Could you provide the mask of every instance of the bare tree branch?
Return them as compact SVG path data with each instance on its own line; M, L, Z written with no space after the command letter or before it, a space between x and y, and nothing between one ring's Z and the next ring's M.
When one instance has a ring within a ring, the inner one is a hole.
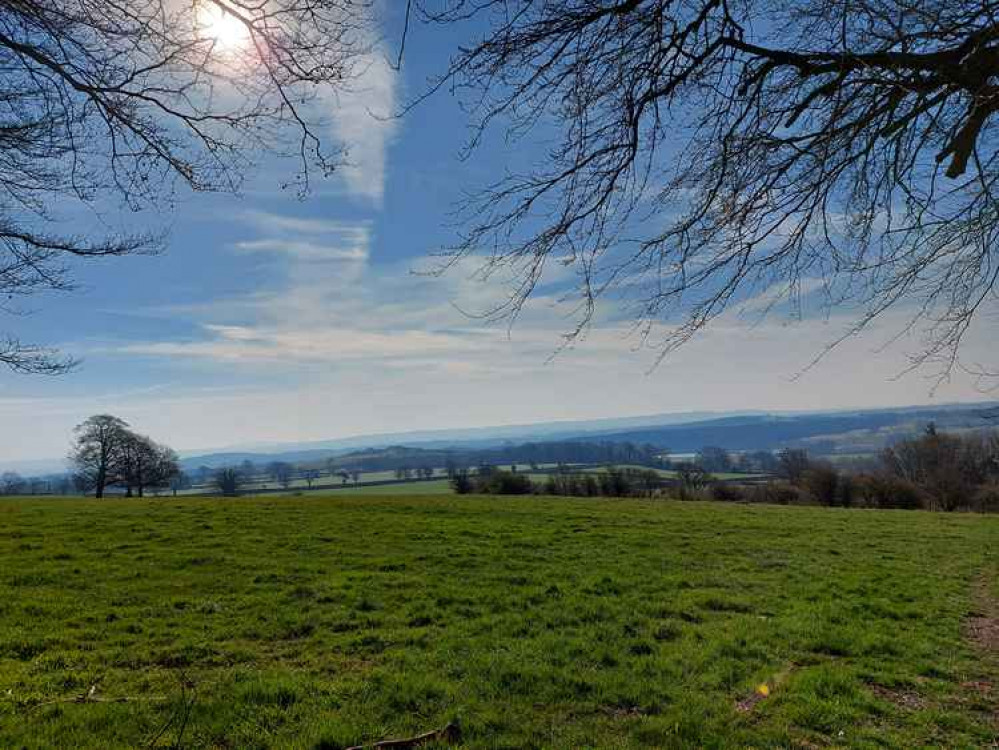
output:
M157 251L161 235L122 232L99 238L57 235L51 228L72 203L94 210L112 208L115 201L133 210L168 203L179 185L198 191L237 191L255 153L293 154L299 161L298 188L307 191L312 173L329 174L341 160L340 150L324 143L320 96L339 89L356 74L369 34L371 0L3 0L0 4L0 294L4 298L71 289L72 261ZM10 337L1 362L22 371L65 371L42 349L22 346Z
M512 139L537 131L557 140L540 168L505 177L468 200L460 213L467 227L445 260L487 252L486 275L500 268L515 271L519 281L504 304L487 312L514 319L553 261L576 270L581 314L570 341L589 326L599 297L614 297L626 306L644 340L668 356L730 307L769 290L798 310L804 291L819 281L827 309L861 310L843 338L857 334L894 309L907 315L906 331L921 333L926 345L912 356L912 367L936 366L942 378L951 372L971 323L996 302L999 156L996 139L999 98L999 5L988 0L600 0L458 0L437 11L429 0L418 5L424 23L458 24L470 21L487 32L457 54L435 88L450 86L466 101L477 127L471 146L494 121L503 120Z

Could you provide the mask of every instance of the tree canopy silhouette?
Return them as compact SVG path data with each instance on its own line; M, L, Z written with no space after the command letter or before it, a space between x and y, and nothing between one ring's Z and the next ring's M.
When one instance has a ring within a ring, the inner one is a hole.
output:
M0 4L0 294L6 311L22 296L72 288L72 261L155 251L161 238L153 233L66 233L54 228L72 202L103 214L121 206L136 209L169 201L178 183L198 191L234 190L260 151L294 154L301 165L293 182L305 190L312 173L326 174L337 165L340 153L323 142L318 98L348 82L364 52L370 0L12 0ZM0 362L15 370L40 373L62 373L73 363L53 351L25 344L12 335L0 340Z
M901 329L924 336L911 365L937 364L950 373L970 325L997 297L996 111L999 107L999 5L989 0L551 0L540 2L457 0L440 9L433 2L414 0L425 23L473 23L481 36L458 52L437 85L454 87L470 106L475 126L471 147L494 122L506 121L509 138L533 133L553 143L541 165L504 177L465 204L469 225L447 259L487 251L486 273L514 270L517 281L507 301L490 313L514 318L552 264L569 265L578 275L581 309L576 336L591 322L597 298L616 294L628 307L646 341L668 355L732 305L754 297L799 305L809 291L831 309L847 305L859 312L842 337L858 333L891 310L903 314Z

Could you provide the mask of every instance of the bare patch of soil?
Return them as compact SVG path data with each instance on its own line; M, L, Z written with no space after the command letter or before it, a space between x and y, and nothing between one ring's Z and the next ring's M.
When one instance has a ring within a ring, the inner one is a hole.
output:
M982 669L984 674L961 684L968 691L977 694L980 699L984 699L991 707L992 721L994 725L999 726L999 695L996 690L995 678L999 671L999 600L992 594L987 576L983 573L976 583L974 589L975 611L971 613L965 621L963 633L965 638L982 657Z
M902 708L910 710L920 710L926 707L926 700L918 693L912 690L894 688L890 688L876 684L871 684L868 688L879 698Z

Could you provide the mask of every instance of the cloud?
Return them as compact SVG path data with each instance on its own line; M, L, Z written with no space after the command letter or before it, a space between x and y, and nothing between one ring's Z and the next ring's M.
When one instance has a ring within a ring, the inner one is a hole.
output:
M726 315L656 369L649 369L659 350L643 344L626 318L601 308L595 326L578 345L551 358L574 321L572 305L559 302L558 284L531 302L512 329L467 316L460 310L488 310L502 299L506 290L494 279L484 282L475 272L482 259L470 258L441 277L410 274L411 262L372 263L375 235L370 223L257 212L240 217L246 233L229 250L266 256L270 274L243 293L173 310L196 327L196 333L137 341L105 342L97 354L146 360L157 377L227 386L221 392L141 396L112 408L180 447L219 445L248 440L296 440L432 427L455 427L705 409L814 409L926 402L932 384L919 377L892 382L907 361L902 351L874 354L884 332L899 322L892 317L866 337L849 340L826 361L797 380L793 378L851 319L850 310L836 310L827 319L808 318L790 324L782 313L760 318L753 314L785 290L772 287ZM936 395L940 398L976 398L973 386L963 377ZM990 351L990 337L974 343L975 352ZM803 296L822 293L817 285L804 284ZM67 430L70 416L47 417ZM562 275L562 287L573 284L572 275Z
M384 195L388 150L397 133L398 121L395 116L399 82L397 73L388 62L388 52L380 40L368 39L368 52L356 62L349 86L339 92L332 104L332 127L334 134L347 150L347 162L340 170L341 178L350 192L380 206Z
M495 309L507 291L494 277L484 281L476 272L483 259L467 258L442 277L411 274L409 262L371 264L373 232L370 222L304 218L264 212L246 214L253 235L233 244L233 250L268 255L274 265L273 279L266 288L255 287L243 294L177 310L198 326L198 334L183 339L128 342L112 346L117 353L230 365L296 374L300 367L321 364L341 369L353 366L471 373L476 372L536 373L546 367L573 325L573 302L562 301L557 291L533 298L508 334L506 326L471 317L462 312ZM770 303L787 297L787 287L774 286L734 307L658 370L666 371L690 361L714 362L722 351L747 359L782 382L801 371L826 344L838 337L854 317L844 309L820 320L806 316L798 325L788 326L789 309L785 303L765 314ZM595 324L570 351L558 355L555 363L613 372L623 366L647 373L659 354L656 337L669 329L654 329L648 341L639 336L630 321L608 303L598 309ZM804 279L798 290L804 296L820 293L821 281ZM872 345L849 356L850 361L869 358ZM904 367L896 358L890 376ZM572 277L561 277L563 287L573 284Z
M296 365L311 362L340 363L348 361L404 360L413 357L422 360L428 356L459 351L466 354L472 348L483 349L484 342L476 342L474 332L466 335L436 333L416 330L385 332L343 328L325 329L290 329L217 325L208 324L203 327L209 339L185 342L158 342L128 345L121 349L129 353L162 356L203 358L217 362L242 363L265 362Z
M371 224L367 222L355 222L333 219L291 216L259 210L249 210L242 212L241 216L258 229L267 233L282 235L289 232L299 234L311 235L332 234L344 234L349 235L362 233L366 235Z
M228 365L234 363L293 372L302 366L319 363L340 367L368 362L395 368L474 367L466 357L488 358L489 344L503 339L502 330L489 330L464 316L451 301L457 300L466 307L491 300L498 290L470 280L471 274L453 274L441 279L410 274L407 263L372 266L369 262L373 231L369 222L303 218L257 211L243 215L255 235L233 243L231 250L268 256L273 272L266 288L256 287L236 296L171 309L198 326L198 334L182 339L113 343L96 351Z
M240 242L235 245L236 249L249 252L275 252L296 256L300 258L326 262L337 261L365 261L368 257L368 252L366 244L347 248L305 241L272 239L259 240Z
M823 345L840 331L849 310L824 322L809 318L790 326L775 319L749 326L736 314L722 319L657 369L648 371L656 350L643 350L626 322L608 324L606 316L578 347L549 359L571 321L553 297L533 303L511 331L464 316L458 309L488 309L504 292L494 284L476 281L474 259L440 278L411 275L407 263L371 264L372 229L363 223L301 220L263 213L245 225L252 252L267 254L274 269L266 288L248 287L244 293L173 311L197 326L195 336L165 336L144 341L105 342L90 352L104 377L130 368L147 369L163 386L147 392L123 389L96 400L74 391L56 399L48 383L35 400L0 399L0 413L9 424L32 424L32 430L11 432L0 446L7 460L61 454L73 425L98 410L118 414L158 439L182 449L259 441L296 441L416 429L481 426L709 409L812 409L913 404L930 400L930 383L918 377L892 382L906 358L873 354L871 337L852 340L800 380L791 379ZM937 394L940 400L982 398L963 377ZM972 344L975 351L988 355L994 348L989 329Z

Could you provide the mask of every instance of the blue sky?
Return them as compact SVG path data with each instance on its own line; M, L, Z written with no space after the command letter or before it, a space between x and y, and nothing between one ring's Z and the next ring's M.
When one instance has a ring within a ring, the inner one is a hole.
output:
M886 351L876 352L901 320L887 320L869 336L848 343L802 377L793 377L848 322L850 310L795 323L776 317L754 325L738 314L728 315L696 342L653 370L655 351L643 350L621 317L610 310L578 346L551 358L573 319L557 293L572 282L566 275L551 277L514 328L487 324L461 312L486 309L504 293L501 280L479 281L474 259L439 278L412 273L432 267L428 255L455 238L449 215L465 190L486 184L504 171L542 155L541 145L490 139L467 161L458 158L468 124L451 95L444 91L399 120L371 117L392 112L446 64L447 40L424 31L409 39L405 68L397 75L386 63L399 19L387 18L383 56L375 56L355 91L327 104L333 117L329 135L348 148L350 163L303 201L279 187L296 165L272 161L261 164L239 196L180 194L173 212L141 214L138 220L170 228L168 248L161 256L118 259L79 267L79 291L31 300L27 316L3 319L2 325L28 341L56 345L84 359L81 370L57 379L0 374L0 464L64 455L73 426L92 413L111 412L180 450L329 438L366 433L637 415L672 411L747 409L818 409L983 399L972 378L958 376L934 392L923 372L895 380L915 342L903 340ZM981 326L969 339L967 358L988 362L990 339Z

